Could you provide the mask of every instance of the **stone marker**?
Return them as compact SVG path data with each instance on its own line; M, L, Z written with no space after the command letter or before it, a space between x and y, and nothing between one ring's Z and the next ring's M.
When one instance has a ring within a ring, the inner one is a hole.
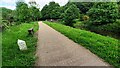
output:
M17 43L19 47L19 48L21 51L26 50L27 50L26 42L22 40L18 39Z

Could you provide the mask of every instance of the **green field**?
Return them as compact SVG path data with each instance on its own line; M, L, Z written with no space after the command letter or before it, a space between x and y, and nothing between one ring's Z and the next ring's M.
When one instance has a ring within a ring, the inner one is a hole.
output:
M33 66L35 62L36 57L35 56L36 47L37 39L34 35L34 37L32 36L28 36L28 34L27 30L32 27L34 26L34 31L36 32L38 29L38 23L36 22L33 22L29 23L23 23L19 25L15 25L10 27L10 28L5 30L4 32L3 30L2 37L2 66ZM27 51L20 51L18 46L17 44L17 40L20 39L26 41L26 42L28 49Z
M109 37L103 36L98 34L83 30L79 29L77 29L67 26L61 24L53 23L51 23L46 21L43 23L45 23L53 28L66 36L71 39L75 42L85 47L90 50L90 51L94 53L103 59L107 62L114 66L114 67L118 68L120 67L119 60L120 54L117 53L120 51L119 46L120 48L119 40Z

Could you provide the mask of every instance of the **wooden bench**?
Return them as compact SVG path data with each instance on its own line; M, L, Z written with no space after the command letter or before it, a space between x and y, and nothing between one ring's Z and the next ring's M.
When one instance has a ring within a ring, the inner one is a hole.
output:
M29 35L33 35L34 34L34 30L33 27L29 29L28 30Z

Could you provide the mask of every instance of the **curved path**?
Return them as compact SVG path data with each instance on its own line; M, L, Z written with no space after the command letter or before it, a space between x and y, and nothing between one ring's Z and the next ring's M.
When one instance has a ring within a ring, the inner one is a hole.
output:
M38 66L111 66L107 63L103 62L103 60L99 58L88 50L88 49L85 48L76 43L75 43L71 40L66 37L58 32L47 25L41 22L37 22L39 23L38 40L37 52L36 54L38 58L36 64Z

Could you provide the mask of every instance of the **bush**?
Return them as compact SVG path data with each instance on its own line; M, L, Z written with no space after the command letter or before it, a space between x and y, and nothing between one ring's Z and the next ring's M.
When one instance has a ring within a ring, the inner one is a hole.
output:
M84 25L85 24L81 22L77 22L72 25L76 28L78 28L83 29Z
M69 5L67 9L66 8L63 18L64 22L65 20L65 25L67 25L72 26L74 22L72 21L75 19L79 19L80 15L79 10L76 5L72 4L70 5Z
M95 26L97 25L89 25L88 23L84 23L84 29L89 30L93 32L107 36L113 37L119 39L120 39L120 20L115 21L117 22L107 24L105 25Z
M81 21L79 20L81 19L75 19L72 21L77 22Z
M117 3L113 2L105 2L107 3L101 2L103 3L99 2L101 3L97 3L93 6L94 7L90 9L87 14L90 16L90 20L89 20L91 24L97 25L101 25L109 23L111 23L115 22L118 17L118 7Z
M117 22L108 24L107 25L99 26L98 28L101 30L112 32L116 33L120 33L120 21L118 20Z
M5 29L9 28L9 21L7 20L1 20L1 21L0 25L4 28L2 29Z

